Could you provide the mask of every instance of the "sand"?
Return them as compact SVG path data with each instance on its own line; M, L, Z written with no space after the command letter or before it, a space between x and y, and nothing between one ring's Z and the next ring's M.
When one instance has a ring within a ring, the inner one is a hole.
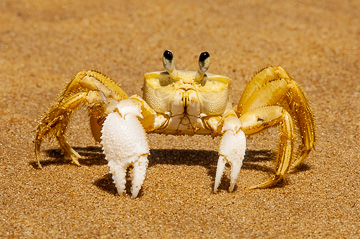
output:
M0 5L0 238L257 238L360 238L360 146L360 24L359 1L205 1L105 1L53 1L1 0ZM249 186L265 181L274 171L274 158L279 137L277 127L249 137L244 164L233 193L226 192L230 181L225 178L217 194L211 193L215 175L219 139L205 136L184 137L149 135L149 142L151 149L150 163L140 197L136 199L117 195L100 146L94 142L90 133L86 109L82 108L75 114L67 135L70 142L84 157L79 168L63 158L56 140L45 140L42 146L41 161L44 169L37 170L34 155L34 130L41 116L50 106L70 79L81 70L94 69L104 73L119 83L128 94L141 94L143 73L162 69L161 55L166 48L174 52L177 69L196 70L199 53L208 50L213 58L209 72L230 76L232 80L231 98L236 102L253 74L267 65L282 65L302 87L309 99L316 118L317 138L316 148L298 171L288 175L286 184L271 189L259 190L245 190Z

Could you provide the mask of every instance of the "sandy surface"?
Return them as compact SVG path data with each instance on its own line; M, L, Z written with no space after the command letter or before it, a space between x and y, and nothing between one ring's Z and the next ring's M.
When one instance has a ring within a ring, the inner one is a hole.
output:
M360 59L360 1L276 1L220 1L197 3L193 1L120 1L52 1L2 0L0 4L0 232L1 238L186 238L239 238L244 237L293 238L358 238L360 231L360 146ZM151 155L145 183L138 199L117 195L99 145L94 142L90 133L85 108L76 113L68 133L69 142L86 158L80 161L83 167L76 167L63 158L55 140L45 140L42 149L42 171L35 168L33 146L34 130L40 118L74 74L85 69L97 69L117 81L128 94L141 94L143 73L162 69L161 55L164 49L173 49L177 69L196 69L198 54L206 49L213 56L210 72L230 76L233 80L231 96L237 102L247 82L256 71L267 65L282 65L303 88L311 102L316 119L318 140L316 149L297 173L289 174L287 185L270 189L248 191L246 187L264 181L273 171L273 154L277 151L278 131L273 129L248 138L248 147L243 168L238 179L236 192L226 192L229 182L225 179L218 194L211 193L215 175L219 139L198 136L194 137L150 136Z

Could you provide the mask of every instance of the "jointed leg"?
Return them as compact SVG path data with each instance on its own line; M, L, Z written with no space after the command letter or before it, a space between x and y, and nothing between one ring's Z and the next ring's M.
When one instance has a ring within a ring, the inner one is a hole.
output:
M300 164L307 156L314 147L315 145L315 130L314 119L308 102L304 94L296 82L292 80L286 71L280 67L268 67L256 74L247 86L240 100L236 110L239 117L244 114L257 108L274 105L279 105L289 109L291 116L295 118L298 125L302 142L299 147L297 157L291 167L294 168Z
M292 163L291 168L295 168L303 162L303 161L308 155L315 146L315 140L316 142L315 133L315 127L314 118L312 112L304 94L301 89L296 82L292 81L289 85L289 90L287 94L287 101L290 108L290 113L297 119L301 137L302 143L299 147L297 156L295 161Z
M286 71L280 67L267 67L256 74L248 84L245 89L238 104L236 111L238 115L247 112L248 110L263 106L278 104L280 100L286 96L287 88L287 84L290 78Z
M279 152L277 159L276 171L274 176L270 178L265 182L261 184L251 187L252 189L257 188L265 188L273 186L283 179L288 170L291 163L293 151L293 122L291 117L289 113L280 106L267 106L255 109L242 115L240 118L242 124L242 128L245 134L253 134L259 132L265 128L270 127L276 125L280 125L281 129Z
M55 134L59 142L60 146L64 152L67 157L70 157L75 164L79 164L77 159L81 157L69 146L64 137L65 131L70 118L72 111L86 98L86 93L82 92L68 97L68 98L63 100L61 103L57 104L50 109L48 113L44 115L39 124L36 131L35 142L35 153L37 161L38 167L41 168L40 159L40 149L41 143L44 137L48 135Z
M65 135L63 135L56 136L57 139L61 148L64 152L66 157L67 158L71 159L72 163L73 163L78 166L80 166L78 159L82 158L81 157L67 142L64 136Z
M119 86L111 80L100 73L93 71L81 71L68 84L56 102L42 118L36 130L35 143L35 153L39 168L42 168L39 160L40 148L43 138L50 135L55 135L60 145L66 156L71 159L74 164L79 165L78 159L81 157L75 150L74 151L66 141L64 135L72 114L82 102L88 107L92 119L103 119L114 107L120 100L127 98L127 96ZM91 125L95 138L99 141L99 128L94 128L101 126L92 123Z

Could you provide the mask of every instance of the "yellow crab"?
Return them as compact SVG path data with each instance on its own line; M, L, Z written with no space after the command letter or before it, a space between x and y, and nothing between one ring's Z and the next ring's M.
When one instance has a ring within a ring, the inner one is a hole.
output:
M314 119L307 100L297 83L291 79L287 72L282 67L268 67L256 74L247 86L237 106L234 108L229 100L229 88L231 80L225 76L206 73L210 63L210 56L208 52L201 53L199 59L199 69L195 71L180 71L175 69L172 51L166 50L163 55L163 63L166 71L158 71L144 74L143 98L136 95L130 97L115 83L103 74L93 71L83 71L78 73L68 84L57 101L43 117L37 127L35 139L35 152L38 165L41 169L39 158L41 141L44 137L51 134L55 135L66 157L70 158L74 164L80 165L78 161L81 157L66 141L64 135L73 112L82 102L89 110L91 128L94 138L101 144L119 195L124 192L128 167L133 165L131 195L136 198L144 181L148 161L149 149L145 133L153 133L179 135L192 135L196 134L222 136L213 192L216 192L221 180L226 162L231 165L229 192L233 191L244 158L246 146L246 135L253 134L271 126L280 125L280 142L275 174L265 182L250 188L265 188L273 186L283 179L290 168L295 168L306 158L315 145ZM301 141L296 159L293 155L294 141L294 121L298 125Z

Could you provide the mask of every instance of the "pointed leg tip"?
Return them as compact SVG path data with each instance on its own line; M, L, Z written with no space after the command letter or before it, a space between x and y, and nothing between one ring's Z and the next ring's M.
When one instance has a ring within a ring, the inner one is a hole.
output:
M77 161L72 161L72 163L79 167L82 165Z
M81 165L78 160L79 159L83 158L80 156L81 157L78 157L74 158L76 157L71 157L71 162L75 165L80 167Z
M37 167L38 169L42 169L42 166L40 162L37 162Z
M263 189L273 187L277 185L277 184L283 180L284 180L284 176L282 175L275 175L273 176L263 183L246 188L250 190L257 189Z
M248 190L252 190L257 189L257 185L255 185L245 188Z
M216 184L215 184L213 188L213 192L216 193L218 192L218 188L220 184L220 183Z
M132 193L131 198L133 199L137 198L139 193L140 189L134 189L136 190L132 190Z
M230 193L234 191L235 187L235 184L230 184L228 191L230 192Z
M121 196L126 195L125 190L125 185L116 185L115 180L114 182L116 187L116 191L115 195L117 196L117 195Z

